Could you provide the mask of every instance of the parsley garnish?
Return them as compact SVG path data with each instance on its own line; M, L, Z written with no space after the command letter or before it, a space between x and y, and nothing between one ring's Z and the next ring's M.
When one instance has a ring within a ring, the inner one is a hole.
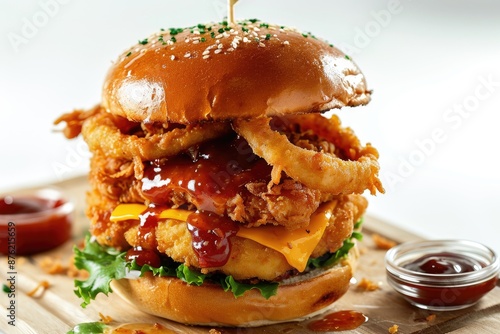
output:
M148 43L148 39L146 38L142 40L139 40L138 42L139 44L144 45Z

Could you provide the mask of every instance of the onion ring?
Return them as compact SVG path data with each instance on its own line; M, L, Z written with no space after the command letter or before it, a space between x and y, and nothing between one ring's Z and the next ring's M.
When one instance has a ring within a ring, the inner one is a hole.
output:
M247 140L255 154L263 158L271 165L281 168L288 176L310 188L337 195L341 194L362 193L368 188L373 196L377 191L384 192L378 176L379 166L377 159L379 153L370 145L363 147L351 129L341 127L337 117L333 116L330 120L320 115L312 114L287 117L282 120L296 124L303 128L313 130L318 135L332 142L346 155L349 160L344 160L334 155L301 148L291 143L286 136L273 130L269 123L272 118L262 117L250 120L236 119L232 122L236 132Z
M228 122L218 122L202 123L194 125L188 125L184 128L176 128L161 134L153 134L142 137L122 133L120 129L114 122L111 114L105 112L101 112L87 119L84 123L82 129L82 133L91 151L99 151L108 157L131 159L131 157L138 158L145 160L152 160L175 155L195 145L207 140L216 138L230 131L231 128Z

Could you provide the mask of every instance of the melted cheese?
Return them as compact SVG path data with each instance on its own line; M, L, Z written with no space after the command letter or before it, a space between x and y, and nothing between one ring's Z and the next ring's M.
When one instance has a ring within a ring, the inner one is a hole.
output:
M119 204L113 211L111 215L110 220L114 222L122 221L131 219L132 220L139 220L140 214L147 210L147 206L142 204ZM161 219L173 219L183 221L187 221L188 216L192 213L192 211L177 209L168 209L163 211L162 211L159 217Z
M236 235L253 240L263 245L273 249L283 254L290 265L301 272L306 268L307 262L311 254L319 242L326 228L328 222L337 203L335 200L321 205L311 217L310 223L307 227L298 229L291 231L282 226L261 226L257 228L241 228Z
M332 213L337 203L336 201L330 201L321 205L311 217L310 223L307 227L298 229L291 231L282 226L261 226L257 228L240 228L237 234L240 237L250 239L267 247L275 250L284 255L288 263L293 267L302 272L306 267L308 259L320 240L332 215ZM147 206L140 204L119 204L111 214L110 221L117 222L131 219L140 220L139 216L147 209ZM173 219L181 221L186 221L191 211L178 209L168 209L161 212L160 218L165 219Z

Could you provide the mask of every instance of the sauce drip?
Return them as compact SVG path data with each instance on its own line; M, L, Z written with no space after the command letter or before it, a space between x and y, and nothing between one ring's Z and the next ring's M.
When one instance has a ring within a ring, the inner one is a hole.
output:
M199 265L201 268L218 267L225 265L227 263L231 249L230 237L236 235L239 229L238 224L228 218L216 214L211 212L202 212L198 211L188 216L188 229L192 236L192 242L193 248L197 254L199 259Z
M158 207L151 205L139 216L140 222L138 232L139 242L142 248L149 250L157 249L157 242L155 236L155 230L158 224L160 213L166 208L162 207Z
M234 136L219 138L192 148L183 154L163 161L155 161L145 168L142 191L143 195L153 203L163 205L170 205L173 191L177 194L184 193L191 197L191 202L200 210L215 212L223 215L225 203L241 191L244 184L254 181L270 181L271 167L265 161L254 154L246 141L242 137Z
M325 315L323 318L314 321L308 324L308 329L319 332L352 330L357 328L367 321L367 317L363 314L359 312L351 310L342 310L344 311L339 311Z
M155 161L145 167L142 190L144 197L156 205L171 207L175 198L188 197L190 202L199 210L188 217L188 228L192 237L192 245L199 258L199 266L203 268L223 266L228 260L231 249L230 237L236 234L238 227L237 223L224 216L227 201L240 193L247 191L244 185L250 182L269 182L272 167L267 164L265 160L255 155L246 140L239 136L233 134L222 138L218 138L194 147L183 153L171 158ZM157 224L157 212L150 213L146 212L141 215L141 224L139 230L139 236L142 248L151 249L156 245L149 239Z
M456 274L476 271L481 269L484 265L478 261L461 255L447 252L443 252L439 253L435 253L423 256L403 265L402 267L413 271L430 274Z
M137 265L142 266L147 264L155 268L159 268L162 263L159 255L157 251L151 250L146 250L141 247L135 247L137 248L132 248L127 251L126 256L126 260L129 262L136 261Z

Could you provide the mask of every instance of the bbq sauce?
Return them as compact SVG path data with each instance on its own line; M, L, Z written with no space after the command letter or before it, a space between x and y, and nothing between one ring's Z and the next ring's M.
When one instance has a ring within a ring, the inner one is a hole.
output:
M238 224L226 217L220 216L211 212L195 212L188 217L188 229L192 236L192 242L193 248L198 256L200 268L219 267L225 265L228 261L231 249L230 237L236 235L239 229Z
M351 310L342 310L344 311L339 311L325 315L321 319L310 322L306 327L310 330L319 332L340 331L352 330L357 328L367 321L368 318L363 314L359 312Z
M158 252L154 250L143 249L142 247L136 247L128 250L126 254L126 260L129 262L135 261L137 265L141 266L145 265L149 265L154 268L159 268L162 263Z
M227 201L239 193L247 191L244 185L250 182L269 182L272 168L261 158L254 154L244 138L234 135L213 140L192 148L180 155L167 159L155 161L145 168L144 173L142 192L145 198L152 202L156 206L165 208L171 206L173 191L178 197L187 196L198 210L188 217L188 229L192 237L192 245L199 258L199 265L203 268L223 266L228 260L231 249L230 238L238 232L238 224L225 216L224 210ZM157 218L160 212L153 212L149 209L141 215L141 223L139 229L139 236L142 246L151 250L155 245L150 239L158 223Z
M406 269L418 272L430 274L455 274L471 272L479 270L485 265L469 257L466 257L459 254L444 252L433 253L423 256L401 266Z
M271 167L265 161L254 154L246 141L237 135L213 140L197 147L191 149L184 153L166 160L152 162L150 166L145 167L144 174L142 192L145 197L153 203L163 205L170 205L173 190L177 195L184 194L190 197L191 201L199 210L216 212L222 215L224 206L228 199L233 197L241 191L244 184L254 181L262 181L266 182L270 181Z
M46 198L42 196L7 196L0 199L0 253L24 255L33 254L51 249L62 244L70 238L71 232L73 205L61 199Z
M484 295L495 287L498 277L494 277L476 282L452 286L452 280L454 275L459 276L478 271L484 268L486 264L479 261L472 257L466 256L459 253L442 252L428 254L417 258L407 263L402 264L403 268L419 273L426 274L435 275L437 281L435 285L429 282L422 284L414 282L404 282L398 278L393 278L396 283L405 285L413 291L413 294L405 297L410 301L419 305L425 305L432 309L438 307L459 308L463 305L472 305ZM445 279L448 277L448 283L438 279Z

